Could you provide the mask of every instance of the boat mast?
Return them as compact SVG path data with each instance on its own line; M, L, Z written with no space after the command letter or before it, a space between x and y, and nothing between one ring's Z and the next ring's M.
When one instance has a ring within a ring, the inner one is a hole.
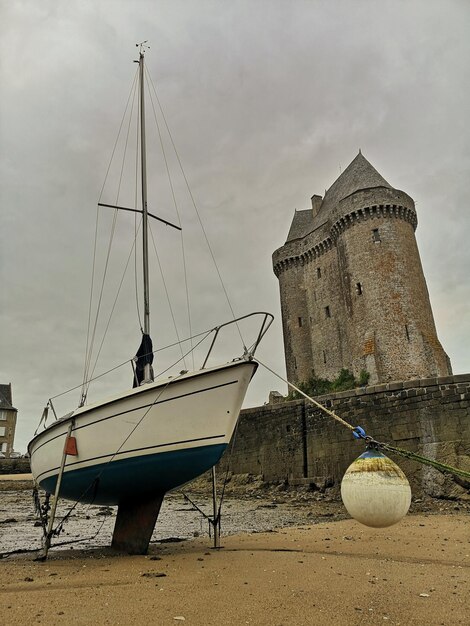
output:
M142 203L142 211L143 219L142 223L143 231L143 264L144 310L144 334L150 335L150 318L149 295L149 279L148 256L148 219L147 196L146 148L145 135L145 112L144 89L144 57L143 48L141 47L139 58L140 107L141 152L141 181ZM143 382L151 382L153 379L150 364L146 364L144 371L144 378Z

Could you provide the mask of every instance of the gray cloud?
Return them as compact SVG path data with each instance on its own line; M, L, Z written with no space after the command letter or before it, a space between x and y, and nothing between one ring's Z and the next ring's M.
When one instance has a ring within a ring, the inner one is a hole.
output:
M417 201L419 224L417 236L440 338L457 372L469 371L469 214L466 204L469 164L469 8L467 2L386 2L258 1L74 2L19 0L2 7L0 132L1 256L0 381L13 383L14 404L20 409L16 448L25 449L47 397L79 382L83 367L95 207L134 72L135 42L147 37L152 45L147 59L217 259L238 315L256 309L272 311L278 318L259 355L278 371L284 370L277 282L271 270L271 252L284 242L294 209L308 208L310 195L324 192L360 149L391 184L406 191ZM230 317L180 179L178 193L184 217L195 331ZM97 372L123 361L135 352L139 338L130 268ZM181 266L174 258L180 243L168 230L154 229L182 333L186 335ZM158 346L174 336L154 259L153 333ZM111 288L117 287L132 240L133 221L120 216L110 275ZM163 190L161 164L154 160L150 187L156 211L174 219L169 196ZM249 393L248 404L264 403L271 388L285 389L271 376L260 370ZM129 371L124 371L99 392L128 383ZM112 306L112 289L105 295L105 311Z

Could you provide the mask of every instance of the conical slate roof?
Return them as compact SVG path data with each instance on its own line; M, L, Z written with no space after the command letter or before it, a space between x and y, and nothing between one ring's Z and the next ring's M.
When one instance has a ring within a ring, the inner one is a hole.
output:
M342 199L359 190L377 187L382 187L393 188L379 173L360 152L327 191L323 200L320 211L325 212L337 205Z
M292 223L287 237L287 241L291 241L297 239L303 238L307 234L312 231L314 221L311 208L306 210L295 211Z
M341 200L359 190L383 187L390 189L394 189L379 173L360 152L326 192L317 215L314 217L311 209L295 212L286 243L302 238L313 231L318 229L320 236L320 231L324 230L329 221L333 218L335 210Z

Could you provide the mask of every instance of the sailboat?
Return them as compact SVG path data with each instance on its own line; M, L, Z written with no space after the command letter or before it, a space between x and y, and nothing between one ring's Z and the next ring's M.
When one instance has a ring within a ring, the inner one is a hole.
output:
M145 553L165 494L200 475L217 463L231 440L248 386L257 369L253 354L274 318L268 313L254 313L244 317L261 315L259 332L251 348L225 363L209 367L208 360L221 330L237 319L215 327L207 354L200 369L182 372L170 378L154 380L152 367L153 353L150 335L148 234L148 219L147 196L144 79L144 51L141 46L139 57L141 180L142 204L141 209L131 209L142 216L142 232L144 319L142 340L136 359L133 387L110 398L91 404L82 401L77 409L56 420L33 438L28 447L34 481L46 492L68 500L105 505L118 505L118 510L112 546L131 553Z

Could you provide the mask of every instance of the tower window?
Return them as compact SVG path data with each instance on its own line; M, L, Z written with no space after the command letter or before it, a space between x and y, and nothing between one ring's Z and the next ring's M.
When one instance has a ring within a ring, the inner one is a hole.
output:
M317 278L321 278L321 269L319 266L316 271L317 273Z
M359 282L357 282L356 285L356 291L357 295L362 295L363 292L361 283Z
M379 230L378 228L372 230L372 236L373 242L381 242L381 240Z
M326 365L326 353L323 349L323 361Z
M332 317L331 316L330 308L331 307L327 306L325 308L325 316L328 318Z
M410 337L408 325L405 325L405 330L407 341L410 342Z
M302 327L303 324L302 317L298 317L298 326L301 327Z

